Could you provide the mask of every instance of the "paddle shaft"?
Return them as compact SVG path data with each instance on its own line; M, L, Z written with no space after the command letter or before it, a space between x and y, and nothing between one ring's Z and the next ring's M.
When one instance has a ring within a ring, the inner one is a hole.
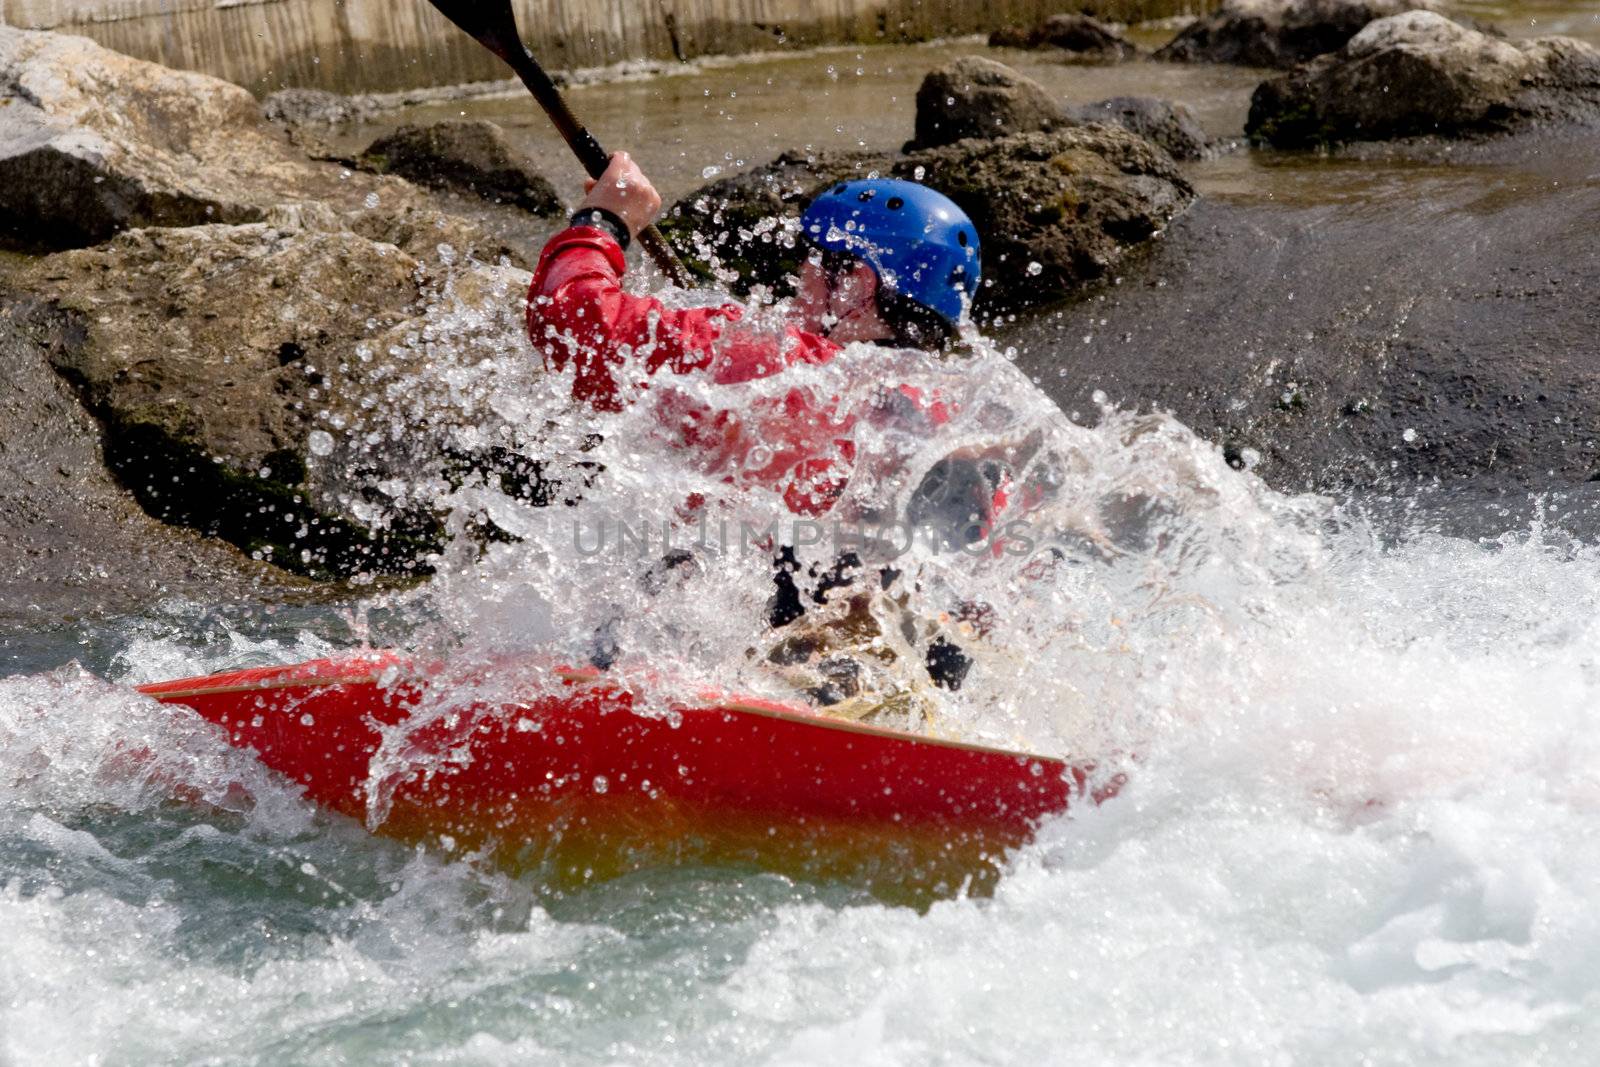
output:
M429 0L439 11L509 65L540 105L591 178L599 179L609 166L610 156L595 137L575 116L559 89L522 42L509 0ZM676 255L655 226L649 225L638 234L638 241L645 252L674 284L685 287L692 285L692 279Z

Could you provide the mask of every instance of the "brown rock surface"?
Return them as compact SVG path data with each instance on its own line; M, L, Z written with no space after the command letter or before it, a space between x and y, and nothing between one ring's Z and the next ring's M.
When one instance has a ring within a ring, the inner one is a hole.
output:
M1023 132L1045 131L1073 125L1065 110L1037 83L1005 65L983 57L967 56L929 73L918 90L915 137L910 147L924 148L953 143L966 138L995 138Z
M990 47L1043 48L1057 48L1080 58L1100 62L1113 62L1135 58L1141 51L1113 28L1087 15L1066 13L1051 16L1033 28L1010 27L994 32L989 39Z
M276 209L309 210L328 220L381 207L386 214L413 215L437 211L426 194L402 181L351 172L335 164L313 162L263 118L254 96L230 83L129 58L82 38L0 26L0 243L45 251L99 243L130 227L262 222ZM481 234L463 247L491 260L505 251L497 240Z
M501 127L485 120L454 120L423 126L405 126L370 145L361 155L361 165L377 173L393 174L427 187L463 192L491 202L507 204L539 216L559 215L564 210L559 194L528 157L510 144Z
M344 230L328 232L263 224L132 230L99 247L48 256L25 273L16 318L48 341L49 360L105 427L106 462L152 515L219 536L257 556L314 575L412 570L438 535L425 503L379 485L427 479L449 452L452 427L481 425L485 415L440 403L422 417L407 407L406 379L428 377L435 362L418 355L436 306L459 312L455 299L434 299L446 279L396 247ZM512 329L525 274L469 267L448 274L452 297L468 289L486 311L478 328ZM472 329L459 324L446 341L467 347Z
M1548 37L1513 42L1473 30L1431 12L1415 11L1370 23L1343 48L1260 85L1253 97L1246 131L1253 139L1282 147L1420 136L1454 137L1503 132L1532 123L1600 122L1600 49L1567 37Z
M1025 305L1056 299L1096 277L1158 231L1191 202L1194 193L1169 156L1145 140L1120 128L1069 128L1050 133L1024 133L993 140L972 139L902 155L859 153L811 155L789 153L760 168L711 184L674 205L665 226L691 259L716 263L746 283L782 288L803 254L795 236L798 217L815 192L830 182L874 176L919 179L949 196L971 215L982 239L985 286L979 305Z
M1439 10L1438 0L1226 0L1214 11L1196 20L1154 54L1155 59L1176 62L1228 63L1249 66L1287 68L1321 54L1338 50L1369 22L1410 10Z

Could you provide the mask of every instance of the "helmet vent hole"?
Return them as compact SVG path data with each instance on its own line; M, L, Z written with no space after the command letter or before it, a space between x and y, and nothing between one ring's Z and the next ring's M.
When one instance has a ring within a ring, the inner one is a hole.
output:
M846 186L843 184L839 184L833 191L835 195L842 195L846 190Z
M887 209L892 210L900 210L904 205L903 199L899 197L891 197L886 204Z
M857 199L862 202L870 202L875 196L875 190L869 189L860 192Z
M966 231L960 231L957 238L959 244L964 247L969 246L969 239Z

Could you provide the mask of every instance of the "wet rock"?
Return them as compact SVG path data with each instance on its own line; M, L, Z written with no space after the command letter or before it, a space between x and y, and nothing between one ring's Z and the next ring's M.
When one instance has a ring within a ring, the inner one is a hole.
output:
M1116 127L1096 126L1015 135L994 140L971 139L901 155L850 153L811 156L791 152L762 167L712 184L674 205L663 227L689 259L702 263L715 262L736 272L744 283L783 289L803 256L796 234L798 216L815 193L830 182L877 175L922 181L950 197L971 215L982 239L985 282L979 308L1044 302L1062 296L1101 274L1163 228L1195 195L1170 157L1142 138Z
M992 32L987 42L990 47L1025 49L1038 47L1037 27L1032 29L1019 25L1008 25Z
M1415 502L1414 487L1444 483L1433 495L1459 519L1470 513L1490 538L1513 526L1501 508L1550 502L1549 489L1582 488L1592 508L1600 488L1588 482L1600 469L1600 378L1593 373L1600 326L1600 245L1578 220L1600 218L1600 184L1583 180L1595 171L1592 142L1542 129L1441 151L1440 160L1471 161L1478 181L1402 167L1384 169L1380 188L1352 173L1320 197L1203 197L1156 243L1138 276L1000 334L997 340L1022 350L1017 363L1068 412L1090 420L1104 399L1123 407L1167 411L1274 486L1297 493L1313 489L1363 501L1392 490ZM1467 482L1486 490L1480 506L1465 491ZM1517 185L1514 197L1487 192Z
M1045 131L1072 125L1064 110L1042 86L1005 65L983 57L967 56L928 74L917 92L915 136L907 150L949 144L967 138L994 138L1022 132Z
M1113 62L1135 58L1140 50L1114 29L1089 16L1069 13L1051 16L1030 30L1010 26L994 32L988 42L991 47L1038 48L1057 48L1085 59L1102 62Z
M428 126L406 126L370 145L361 156L362 166L377 173L394 174L427 187L460 191L496 203L504 203L543 217L562 213L563 207L558 193L525 154L512 147L499 125L481 120L439 122Z
M114 480L104 467L99 427L49 364L41 331L27 329L11 315L12 302L20 296L0 281L0 364L6 368L7 389L0 390L0 621L10 632L0 651L0 672L43 669L55 664L28 645L48 624L145 610L164 599L184 595L218 606L232 600L282 599L304 588L289 575L248 559L229 546L165 526L142 511L135 499Z
M818 190L829 183L883 175L895 159L891 154L871 152L810 153L794 151L784 153L768 164L710 183L673 204L658 222L658 227L688 263L743 293L758 285L787 292L786 278L798 269L801 253L797 238L799 216Z
M437 472L456 428L476 434L489 420L457 403L408 407L417 391L400 387L407 378L425 379L433 368L417 346L440 329L428 325L430 294L448 279L452 298L436 302L458 316L463 305L492 307L476 321L457 322L444 337L469 348L472 333L514 316L527 275L512 271L504 286L487 286L474 269L431 282L427 267L398 248L343 230L282 229L265 224L128 231L102 246L50 256L28 270L16 319L48 341L48 360L105 428L105 454L110 468L152 516L228 540L255 557L318 577L372 572L411 572L438 542L437 520L426 506L385 485L425 482Z
M228 82L128 58L83 38L0 27L0 243L45 250L95 245L130 227L258 222L277 210L311 204L328 219L378 209L401 215L438 214L428 194L398 179L376 177L309 160L282 131L264 122L254 96ZM504 252L500 242L483 233L465 248L487 259Z
M1226 63L1250 66L1288 68L1313 57L1339 49L1371 21L1411 10L1439 10L1438 0L1227 0L1215 11L1195 21L1153 56L1164 61Z
M316 89L290 88L271 93L261 101L262 115L267 121L286 126L336 126L356 123L370 116L373 107L366 100Z
M1168 156L1142 138L1114 127L1083 127L1048 133L1022 134L994 142L967 141L906 156L892 166L893 176L921 180L947 194L971 216L982 240L986 298L1002 306L1035 303L1061 296L1096 278L1162 229L1193 200L1194 192Z
M1254 140L1284 147L1422 136L1448 137L1503 132L1528 123L1600 121L1600 50L1571 38L1549 37L1513 42L1472 30L1431 12L1412 12L1372 22L1338 52L1320 58L1259 86L1252 99L1246 133Z
M1204 158L1210 149L1210 142L1193 111L1184 104L1148 97L1116 97L1072 109L1071 116L1081 123L1111 123L1126 129L1160 146L1176 159L1189 160Z

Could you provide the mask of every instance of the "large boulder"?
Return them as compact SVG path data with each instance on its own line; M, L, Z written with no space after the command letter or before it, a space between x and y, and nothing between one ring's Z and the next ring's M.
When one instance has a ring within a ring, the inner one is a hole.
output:
M1042 86L1005 65L983 57L966 56L928 74L917 92L915 138L907 148L924 148L948 144L967 138L995 138L1023 132L1046 131L1073 125L1062 106L1052 98Z
M1160 146L1176 159L1191 160L1203 158L1210 152L1210 141L1193 111L1186 105L1156 98L1122 96L1076 107L1069 112L1075 120L1085 123L1109 123L1120 126Z
M0 391L0 622L8 636L0 645L0 673L53 667L61 635L35 639L49 622L137 612L173 595L204 600L210 604L291 596L306 583L246 558L228 546L182 530L168 528L146 513L104 468L99 427L49 363L40 340L8 313L5 279L0 278L0 365L5 366L6 388Z
M984 288L979 307L1015 306L1055 299L1098 277L1159 231L1191 202L1194 193L1169 156L1145 140L1117 127L1095 126L1014 135L994 140L974 139L900 155L857 153L810 155L789 152L766 166L711 184L674 205L663 226L690 261L730 268L746 284L783 290L803 256L796 225L805 205L820 189L833 182L877 175L919 180L948 195L972 217L983 243Z
M1112 62L1135 58L1140 50L1115 29L1087 15L1067 13L1050 16L1033 28L1010 27L995 31L988 42L991 47L1039 48L1056 48L1070 53L1075 57L1100 62Z
M450 376L450 356L418 347L442 335L457 352L471 349L474 331L514 337L525 272L464 266L445 276L392 245L351 232L259 223L129 231L100 246L48 256L28 271L18 287L28 298L12 308L13 317L47 342L50 362L104 426L107 464L153 516L228 540L258 558L313 575L413 570L440 535L426 498L414 498L405 489L438 476L460 440L477 439L491 422L487 413L455 403L412 404L430 376ZM447 330L429 323L432 314L455 315Z
M1289 68L1313 57L1339 49L1370 22L1410 10L1439 10L1438 0L1227 0L1213 12L1196 20L1153 55L1155 59L1176 62L1226 63L1260 67Z
M909 155L893 163L893 176L920 180L945 193L970 215L982 238L986 299L1005 307L1040 302L1064 295L1104 275L1134 249L1157 234L1192 201L1195 194L1170 157L1144 139L1119 128L1100 126L1018 135L991 142L970 140Z
M501 126L484 120L452 120L424 126L408 125L372 143L361 156L362 166L377 173L394 174L424 186L457 191L496 203L504 203L539 216L561 214L564 205L553 186L535 167L531 159L510 144Z
M0 27L0 242L45 250L93 245L131 227L259 222L284 206L333 216L378 209L396 216L435 212L428 195L399 179L375 177L307 159L282 131L264 121L255 98L238 86L207 76L174 70L115 53L84 38ZM488 258L504 253L501 243L485 234L462 249Z
M762 286L781 293L788 291L787 279L797 271L802 254L798 236L800 214L818 190L834 182L884 176L895 158L891 154L866 151L818 153L792 150L759 167L711 182L673 204L658 221L657 226L692 268L699 269L740 293Z
M1412 12L1372 22L1337 53L1321 57L1257 88L1252 100L1246 131L1253 140L1284 147L1429 135L1449 137L1505 131L1532 122L1600 120L1600 50L1571 38L1549 37L1513 42L1472 30L1431 12Z

